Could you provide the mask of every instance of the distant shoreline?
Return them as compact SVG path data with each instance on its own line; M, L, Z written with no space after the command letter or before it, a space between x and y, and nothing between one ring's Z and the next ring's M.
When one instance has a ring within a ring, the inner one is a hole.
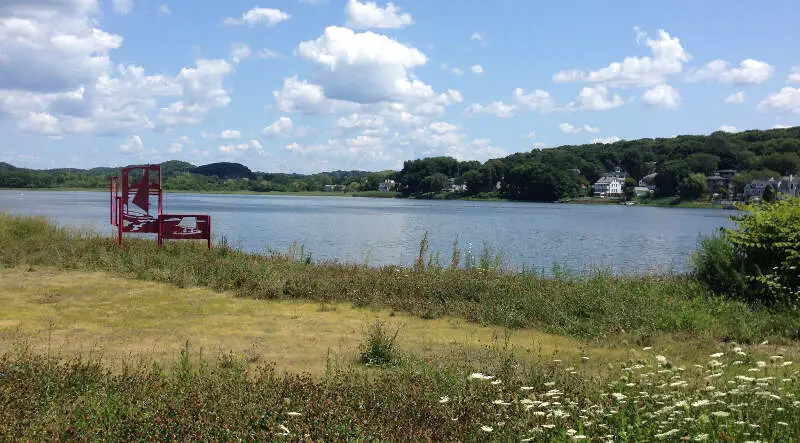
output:
M191 190L169 190L164 192L176 194L234 195L283 196L314 197L365 198L401 198L397 192L366 191L351 193L314 191L287 192L283 191L262 192L252 191L213 191ZM709 202L698 202L682 201L670 198L645 201L636 201L635 206L659 207L668 208L725 209L722 205L713 204ZM108 189L88 188L0 188L0 191L41 192L51 191L62 192L109 192ZM498 198L477 198L470 196L453 199L419 199L434 201L451 201L456 200L478 202L506 202L539 203L544 202L534 202L520 201ZM568 201L554 202L564 204L600 205L616 205L619 201L607 199L573 199Z

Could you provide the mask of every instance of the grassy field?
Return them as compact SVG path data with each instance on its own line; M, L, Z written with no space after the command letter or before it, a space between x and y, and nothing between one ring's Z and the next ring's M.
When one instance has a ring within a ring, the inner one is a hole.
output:
M236 296L256 299L309 300L328 303L345 302L360 306L384 307L426 318L454 316L476 323L503 326L514 329L535 328L550 333L594 340L629 340L645 346L660 333L683 333L752 343L767 338L775 340L793 340L800 337L800 318L790 313L775 312L713 297L697 282L686 276L661 276L617 277L601 272L584 276L572 276L561 273L552 279L531 271L512 273L494 269L496 262L489 256L470 259L469 269L431 266L373 268L359 265L327 264L307 264L307 257L299 257L295 250L289 255L267 256L243 253L222 243L209 251L196 244L172 242L159 250L152 240L128 239L120 250L113 239L90 233L57 228L45 220L0 215L0 266L46 266L69 270L112 272L124 277L174 284L180 287L205 287L219 291L232 291Z
M23 342L39 353L49 348L67 357L100 350L114 362L129 355L143 356L165 363L175 361L180 354L182 344L189 340L193 347L214 355L230 351L247 356L251 362L276 362L279 370L321 375L330 357L345 362L354 361L365 325L377 320L401 328L399 346L418 357L431 359L455 349L470 354L477 354L486 346L509 345L520 351L529 360L559 358L576 361L586 352L597 356L590 366L594 369L625 357L627 348L611 348L528 329L515 331L500 327L486 327L451 317L429 320L385 309L359 308L347 303L320 303L300 301L264 301L241 298L229 293L219 293L203 288L178 288L167 284L123 279L108 273L15 268L0 271L0 353L10 351L15 343Z
M800 320L795 313L777 311L716 298L687 276L614 277L603 273L581 276L502 272L489 257L452 269L427 263L408 268L309 263L295 252L265 256L245 254L218 243L212 251L187 243L171 243L158 250L152 241L127 240L122 250L109 237L57 228L45 220L0 215L0 422L0 440L192 440L569 441L585 439L592 441L795 441L800 439L800 375L794 362L800 359ZM388 364L366 367L358 361L375 352L377 342L387 351ZM376 340L375 330L386 332L384 342Z

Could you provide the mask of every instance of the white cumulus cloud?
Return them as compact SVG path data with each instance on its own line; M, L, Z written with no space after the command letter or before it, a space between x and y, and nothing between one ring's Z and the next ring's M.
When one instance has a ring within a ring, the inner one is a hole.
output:
M616 94L611 94L606 86L600 85L594 87L584 87L579 93L575 100L567 105L567 109L574 110L587 110L602 111L614 109L623 106L624 102L620 95Z
M800 66L793 66L790 74L788 78L788 82L795 83L800 83Z
M240 131L237 130L233 130L227 129L220 132L220 139L227 140L240 139L242 135Z
M246 152L251 150L255 151L259 154L263 153L263 148L259 141L255 140L251 140L251 141L239 144L235 144L223 145L219 147L219 151L225 153L229 154Z
M381 29L404 28L414 23L411 15L407 13L401 13L401 9L393 4L392 2L388 2L385 7L379 7L375 1L369 1L349 0L345 10L348 26L354 29Z
M236 64L240 63L243 60L251 56L252 52L249 46L245 44L241 43L235 43L231 45L231 60Z
M164 3L165 4L161 4L158 9L159 13L166 15L171 15L171 10L168 4Z
M726 103L742 103L746 100L746 95L744 91L740 91L738 92L730 95L725 98L724 101Z
M646 105L663 109L677 109L680 107L682 100L678 91L670 85L662 84L663 85L658 85L646 91L642 98L643 101Z
M288 136L292 132L293 128L293 122L289 117L283 116L276 121L266 127L262 130L262 134L266 137L272 138L282 136Z
M734 133L738 132L737 128L733 126L729 125L721 125L718 130L721 131L729 133Z
M508 104L502 101L496 101L484 106L476 103L466 107L464 113L468 116L473 116L482 113L490 114L502 118L512 117L521 111L529 111L548 112L554 107L554 101L548 92L540 89L528 92L521 88L515 88L512 94L512 102Z
M590 133L600 133L600 128L587 125L579 126L575 126L571 124L567 123L562 123L559 125L559 129L562 133L569 134L575 134L583 132Z
M374 103L384 101L396 101L433 98L434 90L428 85L410 75L410 69L427 64L427 57L419 50L411 46L403 44L386 36L370 32L358 33L346 28L332 26L327 28L322 36L315 40L302 42L298 47L298 54L303 58L313 62L318 66L314 79L323 89L326 97L358 103Z
M561 71L553 75L553 80L558 83L582 81L592 83L602 83L614 86L627 87L648 87L666 83L666 76L682 72L684 63L688 62L692 57L685 51L677 37L672 37L667 31L659 30L657 39L646 38L646 44L652 52L652 57L627 57L621 62L614 62L604 68L594 71L582 71L574 69ZM647 35L637 29L637 42Z
M482 66L478 64L471 66L471 71L474 73L479 75L484 73L484 70Z
M781 113L800 114L800 88L788 87L784 87L779 92L771 94L759 104L759 109Z
M593 138L591 142L593 144L612 144L623 140L623 139L617 136L609 136L607 137L601 137Z
M710 62L701 68L693 70L687 77L687 81L713 81L722 83L738 85L759 84L769 80L772 76L775 69L766 62L750 59L743 60L738 67L731 67L727 61L718 59Z
M244 13L241 17L237 18L230 17L225 19L223 23L230 26L238 26L242 25L253 26L260 24L263 24L267 26L274 26L289 19L290 15L285 12L278 9L256 7Z
M119 146L119 150L126 153L136 153L141 152L144 148L143 142L140 136L136 135L130 137L123 143Z

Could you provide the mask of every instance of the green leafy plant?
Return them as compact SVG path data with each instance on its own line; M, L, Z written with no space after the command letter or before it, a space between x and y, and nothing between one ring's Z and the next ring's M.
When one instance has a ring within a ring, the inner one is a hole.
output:
M745 295L747 290L747 283L743 266L735 256L733 246L727 239L723 231L710 236L701 238L697 249L692 257L694 275L697 279L706 283L710 289L719 294L726 294L738 298Z
M742 262L746 270L751 296L770 304L791 304L796 306L800 301L800 199L788 198L783 200L762 205L749 205L741 208L745 213L735 218L737 228L726 230L726 237L733 247L736 258Z
M370 365L388 365L396 362L399 356L396 341L397 336L399 333L399 327L392 332L387 325L383 322L376 320L364 333L365 342L360 346L360 361L365 364Z
M735 228L724 229L719 235L701 240L700 246L694 257L695 275L718 294L769 305L786 305L797 306L800 302L800 199L792 198L771 203L742 206L743 214L733 217L736 224Z

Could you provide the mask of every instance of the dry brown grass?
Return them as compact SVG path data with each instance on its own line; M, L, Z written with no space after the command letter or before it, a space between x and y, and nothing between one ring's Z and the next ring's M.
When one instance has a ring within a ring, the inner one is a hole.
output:
M251 362L275 361L282 370L321 373L331 355L341 363L351 361L362 338L363 327L378 318L402 329L398 339L402 350L428 359L457 354L461 358L479 354L486 347L511 346L525 359L558 358L579 360L583 352L612 359L624 358L627 350L620 348L591 348L577 340L530 330L510 330L499 327L484 327L455 317L429 320L387 310L356 308L346 303L328 304L288 301L267 301L238 298L229 293L219 293L203 288L180 289L171 285L118 278L106 273L66 272L50 269L0 269L0 353L22 340L39 350L50 349L65 355L102 351L107 357L131 356L176 361L184 342L188 339L193 349L209 353L233 351L244 354Z
M433 363L444 360L473 361L477 367L488 351L506 347L525 363L560 359L569 364L580 363L586 373L602 372L608 363L625 360L640 355L639 346L623 342L591 343L530 329L514 330L496 326L483 326L453 317L426 319L385 309L358 308L346 303L325 303L247 299L202 288L179 288L166 284L127 279L100 272L67 272L49 268L20 268L0 269L0 354L22 343L35 349L67 356L100 352L109 362L136 359L150 359L167 363L176 361L187 339L193 351L211 355L233 351L252 363L274 362L280 370L321 374L328 364L346 365L354 364L364 328L378 318L401 330L398 339L401 351ZM680 360L694 361L716 351L719 344L707 338L664 334L655 339L654 346ZM787 356L798 354L798 346L781 346ZM580 359L584 354L592 357L587 361Z

